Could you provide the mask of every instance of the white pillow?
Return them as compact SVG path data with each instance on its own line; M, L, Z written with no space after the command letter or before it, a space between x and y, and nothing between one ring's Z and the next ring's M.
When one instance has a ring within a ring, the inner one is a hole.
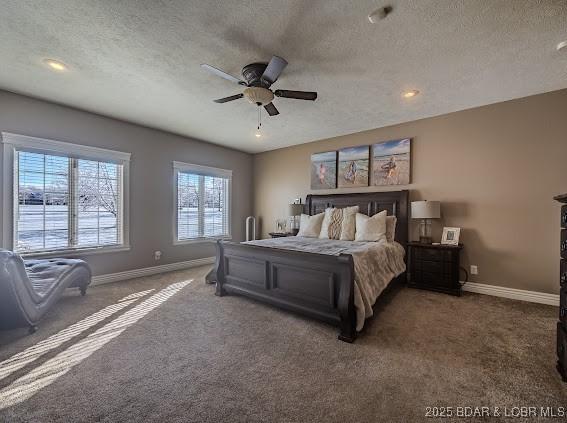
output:
M386 238L388 242L393 242L395 239L395 233L397 221L397 217L395 216L387 216L386 219Z
M356 232L355 241L380 241L386 239L386 221L387 211L383 209L383 211L371 217L358 213L356 215Z
M352 207L347 207L342 209L342 220L341 229L340 240L347 240L351 241L355 239L356 225L356 215L360 209L357 205Z
M328 239L329 237L329 225L330 225L333 212L334 208L327 208L325 211L324 218L322 222L321 230L319 236L319 238L324 239Z
M322 224L320 233L318 238L325 239L339 239L340 237L342 222L342 209L330 208L326 208L325 215Z
M302 214L300 218L300 228L297 236L308 237L313 237L317 238L321 232L321 228L323 220L325 213L321 213L313 216Z

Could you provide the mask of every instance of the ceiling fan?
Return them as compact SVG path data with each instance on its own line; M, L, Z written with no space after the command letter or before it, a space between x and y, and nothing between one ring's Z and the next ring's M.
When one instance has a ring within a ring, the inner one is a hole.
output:
M242 70L242 80L208 64L201 64L202 68L213 74L245 87L246 87L242 93L214 100L217 103L224 103L238 99L245 98L250 102L258 106L263 106L270 116L274 116L280 113L272 102L274 96L278 97L314 101L317 97L317 92L278 90L272 91L270 88L276 81L288 63L285 59L277 56L273 56L269 63L254 63L244 66Z

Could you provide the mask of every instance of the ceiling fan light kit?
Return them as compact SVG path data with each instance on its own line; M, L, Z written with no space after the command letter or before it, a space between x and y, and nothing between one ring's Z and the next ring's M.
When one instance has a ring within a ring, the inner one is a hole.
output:
M217 103L224 103L240 99L244 97L251 103L259 107L263 106L266 111L271 117L279 114L279 112L273 103L274 96L293 99L308 100L314 101L317 97L317 92L311 92L284 90L279 90L271 91L270 86L275 83L288 63L286 60L278 56L273 56L269 63L252 63L245 66L242 70L242 76L244 80L239 79L213 66L206 64L201 64L202 68L211 73L232 82L246 87L242 93L214 100ZM259 116L258 131L261 125Z
M274 95L271 90L261 87L248 87L243 91L244 96L249 102L258 106L263 106L268 104L272 102Z

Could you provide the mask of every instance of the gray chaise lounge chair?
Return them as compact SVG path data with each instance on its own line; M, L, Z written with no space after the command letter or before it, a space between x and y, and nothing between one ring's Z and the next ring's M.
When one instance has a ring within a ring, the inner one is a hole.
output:
M91 281L91 272L89 266L84 261L75 259L52 259L24 260L17 254L7 250L0 249L0 329L8 329L28 326L31 332L35 331L38 323L45 314L59 299L66 288L73 287L79 288L82 295L86 295L86 290Z

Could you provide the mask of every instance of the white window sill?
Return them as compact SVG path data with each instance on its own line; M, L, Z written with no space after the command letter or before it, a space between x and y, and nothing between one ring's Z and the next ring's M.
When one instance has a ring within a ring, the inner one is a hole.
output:
M127 251L131 249L129 245L117 245L119 246L97 247L59 250L49 251L33 252L25 253L27 252L17 253L26 259L39 258L62 257L64 256L69 257L102 254L113 253Z
M231 236L225 236L227 237L223 237L201 238L187 239L179 240L175 240L173 241L173 245L184 245L200 243L215 243L219 240L227 241L231 241L232 240Z

